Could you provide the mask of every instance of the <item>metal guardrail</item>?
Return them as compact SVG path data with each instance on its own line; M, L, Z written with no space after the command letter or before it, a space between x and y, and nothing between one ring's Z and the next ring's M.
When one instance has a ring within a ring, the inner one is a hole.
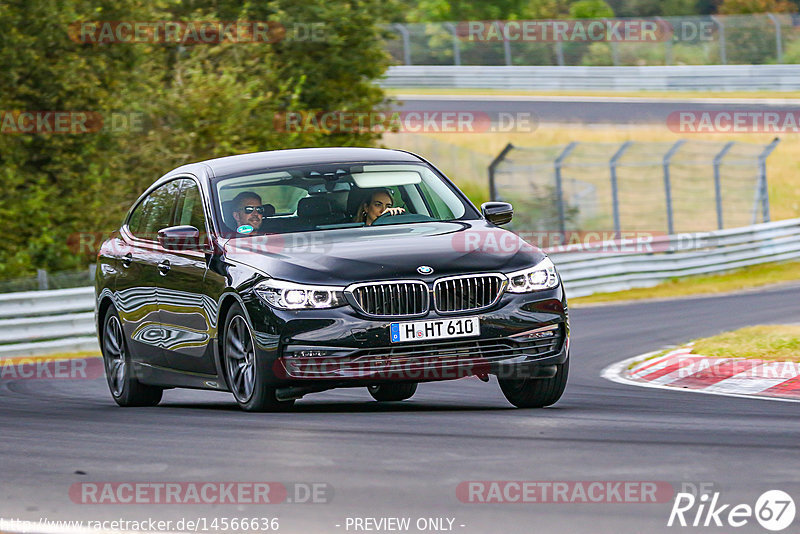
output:
M647 251L619 252L632 246L631 241L619 240L571 246L566 250L549 250L564 281L568 297L575 297L639 287L647 287L678 277L701 274L719 273L746 266L800 258L800 218L754 225L749 227L655 237L647 243ZM29 292L0 295L0 357L21 356L59 352L98 351L93 315L94 291L92 287L73 289Z
M646 246L654 252L614 252L626 247L635 249L631 242L607 241L586 246L575 246L569 252L559 251L549 251L564 281L568 297L580 297L602 292L611 292L640 287L650 287L671 279L693 275L719 273L748 266L800 258L800 218L754 225L749 227L656 237Z
M0 294L0 357L27 356L64 352L99 351L94 324L94 287L81 287L67 289Z
M710 65L595 67L567 66L457 66L438 65L434 66L391 66L381 84L385 87L394 88L428 87L433 88L480 88L503 89L612 91L659 90L740 91L757 90L792 91L800 89L800 65Z

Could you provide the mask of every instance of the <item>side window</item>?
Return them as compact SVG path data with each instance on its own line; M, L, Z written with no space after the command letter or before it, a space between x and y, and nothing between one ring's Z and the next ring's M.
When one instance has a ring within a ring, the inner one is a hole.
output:
M142 237L143 223L146 216L146 211L147 199L145 199L139 203L132 213L128 222L128 229L135 237Z
M128 226L135 237L155 241L157 237L157 232L166 227L171 226L173 210L179 186L179 181L175 180L163 185L147 196L132 213Z
M197 185L193 180L187 179L180 180L182 186L180 195L178 199L175 221L175 225L188 225L193 226L198 229L201 233L205 233L205 217L201 194Z

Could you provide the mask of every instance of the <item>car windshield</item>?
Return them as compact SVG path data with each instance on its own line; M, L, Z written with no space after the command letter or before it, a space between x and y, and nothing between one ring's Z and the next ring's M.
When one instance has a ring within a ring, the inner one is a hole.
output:
M232 237L243 237L256 234L298 232L347 228L479 218L476 210L462 199L434 170L423 164L362 163L355 164L336 164L312 165L220 178L214 182L216 216L219 228ZM390 208L385 215L379 216Z

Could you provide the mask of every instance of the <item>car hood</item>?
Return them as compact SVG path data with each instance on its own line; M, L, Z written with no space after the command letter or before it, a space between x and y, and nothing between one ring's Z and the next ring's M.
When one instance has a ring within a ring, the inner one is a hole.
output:
M226 258L235 262L248 265L274 278L305 283L344 285L359 281L411 278L418 279L433 279L454 274L486 272L509 272L534 265L545 257L543 252L519 238L511 232L494 226L482 220L475 221L431 222L416 224L404 224L246 237L228 240L223 246ZM432 274L423 277L417 270L421 265L433 268Z

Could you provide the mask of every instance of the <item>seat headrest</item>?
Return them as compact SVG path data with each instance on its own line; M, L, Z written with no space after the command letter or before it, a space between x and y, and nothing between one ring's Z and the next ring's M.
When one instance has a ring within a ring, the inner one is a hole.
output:
M369 190L361 189L355 187L350 190L348 195L347 204L347 209L348 215L352 217L356 215L359 208L362 203L367 200L367 195L369 194Z
M323 217L327 217L333 215L333 211L330 201L326 198L322 196L313 196L301 199L298 204L297 211L298 217L304 219L313 219Z

